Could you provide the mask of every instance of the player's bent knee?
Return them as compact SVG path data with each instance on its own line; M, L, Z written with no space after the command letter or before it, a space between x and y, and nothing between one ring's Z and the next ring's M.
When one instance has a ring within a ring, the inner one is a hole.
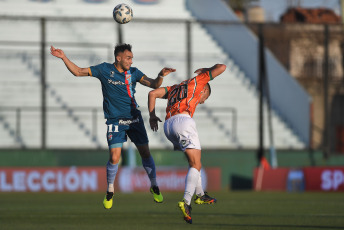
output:
M111 149L110 150L110 155L109 160L111 164L118 164L120 160L121 154L121 148L113 148Z

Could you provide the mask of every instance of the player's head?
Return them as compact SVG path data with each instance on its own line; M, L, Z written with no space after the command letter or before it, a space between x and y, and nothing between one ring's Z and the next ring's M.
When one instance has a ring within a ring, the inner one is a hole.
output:
M118 69L119 68L120 68L125 71L129 70L133 62L132 59L133 59L133 55L131 49L132 48L130 44L127 44L123 43L125 44L120 44L116 45L114 52L115 59L115 63Z
M200 102L198 103L202 104L208 99L211 93L211 88L208 82L204 87L202 91L201 92Z

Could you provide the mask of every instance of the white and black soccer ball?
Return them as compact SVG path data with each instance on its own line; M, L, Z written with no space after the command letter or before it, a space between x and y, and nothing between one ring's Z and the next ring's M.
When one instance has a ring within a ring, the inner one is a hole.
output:
M131 7L129 5L122 3L123 4L119 4L114 8L113 12L113 16L114 20L118 23L123 24L130 22L133 16L133 12Z

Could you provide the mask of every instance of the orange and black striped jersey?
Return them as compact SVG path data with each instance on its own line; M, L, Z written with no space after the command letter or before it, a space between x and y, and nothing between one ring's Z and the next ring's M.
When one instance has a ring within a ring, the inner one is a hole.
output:
M166 93L165 98L168 99L166 111L166 115L165 120L166 120L175 115L183 112L187 111L192 118L198 104L200 100L201 92L206 84L213 79L210 71L206 72L201 74L193 78L172 86L165 87Z

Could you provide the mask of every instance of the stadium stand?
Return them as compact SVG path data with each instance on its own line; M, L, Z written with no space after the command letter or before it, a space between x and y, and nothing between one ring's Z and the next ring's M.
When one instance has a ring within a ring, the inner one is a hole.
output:
M127 26L121 26L124 42L133 44L134 60L133 66L137 67L150 77L155 77L163 66L176 68L177 72L165 79L163 86L175 84L191 76L187 73L186 32L186 24L174 21L168 22L148 22L140 19L154 18L159 19L185 19L193 21L191 26L192 42L192 70L204 67L209 67L216 63L223 63L227 65L227 70L222 76L211 82L212 95L204 105L198 107L195 118L203 148L256 148L258 143L258 99L255 85L247 77L243 71L213 38L202 24L198 23L188 10L184 0L162 1L154 5L141 5L134 2L130 3L134 10L134 20ZM101 87L98 80L90 78L75 78L70 74L61 61L49 55L49 46L53 45L64 49L68 57L81 67L94 65L104 61L113 62L113 46L118 42L117 25L111 18L112 7L121 2L117 0L94 4L77 0L64 1L58 0L43 3L23 0L19 0L14 3L10 1L0 1L0 15L37 16L56 17L47 21L47 33L46 62L48 118L47 125L47 148L107 148L105 137L106 128L101 109L102 102ZM1 65L3 70L0 79L0 148L22 147L33 148L40 147L40 60L39 42L40 38L39 20L19 20L0 19L0 26L5 33L0 33ZM303 148L307 145L299 137L279 115L273 112L272 117L274 132L274 140L276 148ZM149 88L137 85L136 99L141 108L152 148L172 148L164 136L162 128L156 133L151 132L148 127L147 96ZM4 107L32 107L36 110L21 110L21 123L20 136L17 132L16 110L5 110ZM164 118L165 101L161 100L157 103L159 118ZM105 20L91 21L82 19L88 17L97 17ZM3 41L21 41L20 46ZM81 19L65 21L69 17L81 17ZM265 145L268 146L268 137L266 132ZM95 125L92 120L95 115L97 119ZM267 130L267 120L264 128Z

